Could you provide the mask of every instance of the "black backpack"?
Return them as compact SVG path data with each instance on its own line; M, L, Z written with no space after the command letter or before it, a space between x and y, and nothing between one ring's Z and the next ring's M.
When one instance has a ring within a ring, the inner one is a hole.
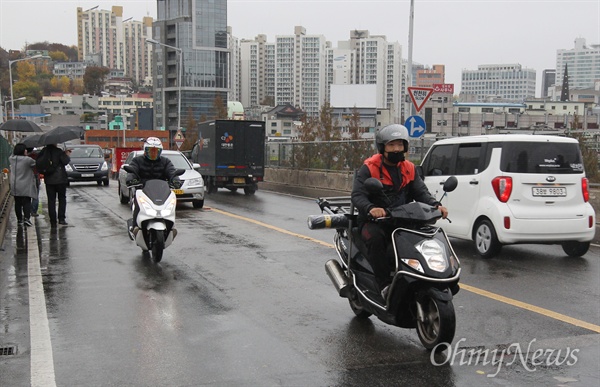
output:
M44 148L38 155L36 162L36 167L38 172L45 175L49 175L55 172L56 166L53 161L51 156L51 152Z

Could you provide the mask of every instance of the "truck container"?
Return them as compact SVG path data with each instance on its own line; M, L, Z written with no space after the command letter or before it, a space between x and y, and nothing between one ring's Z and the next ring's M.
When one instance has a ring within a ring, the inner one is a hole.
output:
M265 130L265 123L261 121L237 120L214 120L201 123L198 127L198 140L191 151L191 160L199 165L198 171L203 175L208 194L213 193L219 188L226 188L232 191L243 188L246 195L254 194L258 187L257 183L263 180L264 174Z

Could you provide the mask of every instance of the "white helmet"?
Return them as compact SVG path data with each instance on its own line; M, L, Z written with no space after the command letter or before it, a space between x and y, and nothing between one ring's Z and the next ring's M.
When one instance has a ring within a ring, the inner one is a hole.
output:
M159 138L155 137L150 137L146 139L143 148L144 152L144 156L148 159L154 161L160 158L162 151L163 147L162 143Z

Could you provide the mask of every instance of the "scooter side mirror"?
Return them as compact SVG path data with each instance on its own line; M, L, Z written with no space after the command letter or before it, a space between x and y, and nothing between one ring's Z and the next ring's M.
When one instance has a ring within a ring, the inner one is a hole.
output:
M383 190L383 185L380 180L372 177L371 177L367 179L366 178L364 185L367 191L371 194L377 194L382 192Z
M455 176L451 176L447 178L443 185L443 191L446 192L451 192L455 190L458 184L458 181L456 177Z
M135 171L131 166L127 165L123 165L122 167L126 172L131 173L135 173Z

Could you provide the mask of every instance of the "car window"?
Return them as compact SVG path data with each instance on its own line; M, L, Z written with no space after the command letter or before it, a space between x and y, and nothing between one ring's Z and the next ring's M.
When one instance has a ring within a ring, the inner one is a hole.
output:
M573 143L531 142L512 142L503 144L503 149L501 161L501 170L506 172L527 173L538 173L567 174L582 173L584 169L580 150L577 144Z
M424 171L426 176L435 175L449 175L450 173L452 153L453 149L453 145L441 145L439 146L434 146L428 156L425 167L427 169Z
M456 167L454 174L457 175L468 175L480 173L479 168L481 149L482 147L480 143L470 143L468 144L461 144L458 149Z
M75 148L71 148L71 153L70 157L73 158L101 158L103 157L103 153L101 148L89 147L73 147Z

